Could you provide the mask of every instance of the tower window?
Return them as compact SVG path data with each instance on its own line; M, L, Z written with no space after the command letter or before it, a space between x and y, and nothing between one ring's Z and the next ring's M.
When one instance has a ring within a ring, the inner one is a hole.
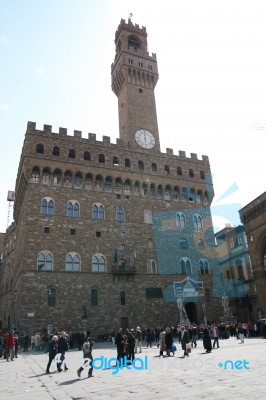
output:
M152 70L152 65L148 65L148 69Z
M129 58L128 60L129 64L133 64L133 59Z
M76 235L76 230L75 229L71 229L70 232L71 235Z
M128 48L133 47L136 52L139 47L140 49L140 43L138 39L134 37L129 37L128 42Z
M189 169L189 175L190 177L194 177L194 173L193 169Z
M143 63L142 62L138 62L139 66L139 67L143 67Z
M36 153L43 154L44 152L44 145L42 144L37 144L36 149Z
M69 158L75 158L75 150L73 149L69 149L69 156L68 154Z
M54 145L52 152L53 155L58 156L60 155L60 151L59 147L55 146Z
M44 227L44 233L46 233L46 234L50 232L50 228L48 227Z
M91 157L89 152L87 151L85 151L84 154L84 160L90 161Z
M142 93L143 91L143 89L141 88L139 88L139 92Z
M100 231L96 231L96 237L101 237L101 232Z

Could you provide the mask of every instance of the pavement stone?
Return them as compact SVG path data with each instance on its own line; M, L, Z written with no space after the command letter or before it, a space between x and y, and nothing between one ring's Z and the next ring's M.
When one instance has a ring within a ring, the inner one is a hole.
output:
M50 367L51 374L45 374L49 354L31 351L27 353L19 352L18 357L13 362L0 359L0 400L7 400L105 400L133 400L143 398L147 400L158 400L162 398L192 400L201 399L224 400L232 398L236 400L246 398L250 400L266 400L266 340L262 338L245 339L245 343L241 345L235 337L227 340L220 340L220 349L215 349L208 355L203 349L202 341L198 341L198 347L193 349L189 358L182 358L183 353L179 344L175 356L159 358L156 345L152 349L143 347L143 352L135 356L143 359L148 355L148 370L131 370L124 368L115 375L111 369L94 370L92 379L87 377L88 371L84 370L79 378L76 371L82 364L82 351L73 350L67 353L66 358L69 371L57 373L55 361ZM103 356L109 358L116 358L116 348L109 343L95 343L93 350L94 359ZM224 363L228 360L247 360L249 369L232 369L229 362L225 370ZM219 368L218 363L224 364Z

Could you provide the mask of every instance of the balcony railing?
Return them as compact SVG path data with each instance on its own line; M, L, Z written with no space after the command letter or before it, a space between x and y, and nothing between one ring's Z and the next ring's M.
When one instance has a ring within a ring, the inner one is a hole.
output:
M135 266L127 265L114 265L112 268L112 273L115 274L125 274L132 275L136 273L136 268Z

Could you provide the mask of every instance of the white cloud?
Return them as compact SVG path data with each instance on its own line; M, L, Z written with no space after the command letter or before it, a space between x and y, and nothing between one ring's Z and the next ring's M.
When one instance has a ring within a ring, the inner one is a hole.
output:
M8 104L4 103L0 103L0 110L9 111L10 107L9 108Z
M1 43L5 45L9 45L9 42L6 35L2 34L1 36L0 34L0 43Z
M45 71L43 68L37 68L36 71L37 75L41 76L44 75Z

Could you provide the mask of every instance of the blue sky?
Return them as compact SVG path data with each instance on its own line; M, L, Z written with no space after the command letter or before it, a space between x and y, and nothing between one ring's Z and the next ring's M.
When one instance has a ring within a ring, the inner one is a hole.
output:
M251 201L265 191L266 99L266 2L255 0L246 1L230 0L165 0L161 1L95 0L0 0L0 130L1 134L0 231L5 231L7 224L7 190L14 190L16 177L27 121L35 121L40 130L44 124L50 124L56 133L60 127L68 128L69 135L76 129L82 131L85 138L89 132L96 133L100 141L103 135L111 136L112 142L119 138L117 100L111 89L111 64L114 58L114 35L121 18L127 19L129 12L133 13L133 22L147 27L149 51L156 53L160 77L155 91L162 152L169 146L177 155L179 150L185 150L188 156L192 153L209 156L212 170L216 196L213 203L214 221L215 226L222 228L225 222L239 223L237 210ZM223 196L230 186L229 195Z

